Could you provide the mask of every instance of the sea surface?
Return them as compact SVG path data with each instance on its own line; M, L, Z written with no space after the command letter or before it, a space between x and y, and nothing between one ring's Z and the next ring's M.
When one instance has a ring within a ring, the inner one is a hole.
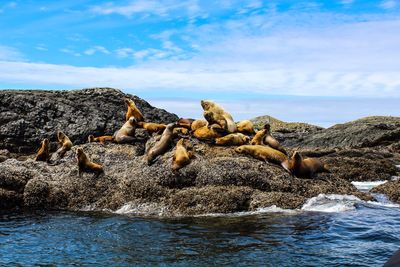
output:
M138 216L126 209L124 214L89 212L43 212L0 214L0 266L130 266L134 265L147 266L344 266L380 266L396 251L400 248L400 207L390 202L382 195L376 195L378 202L364 202L353 196L333 195L320 195L311 199L300 210L284 210L274 207L270 207L251 213L239 213L226 215L210 214L205 216L173 218L151 217ZM356 185L362 190L367 190L377 183Z

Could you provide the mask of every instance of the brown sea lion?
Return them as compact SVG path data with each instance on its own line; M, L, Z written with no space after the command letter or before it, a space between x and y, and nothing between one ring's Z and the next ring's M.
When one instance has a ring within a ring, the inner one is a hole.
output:
M199 119L194 121L193 121L191 125L191 131L193 132L200 128L208 125L208 122L205 120Z
M193 158L193 156L192 152L188 152L187 149L188 143L187 145L188 140L182 138L177 142L175 152L173 158L172 165L172 169L175 171L187 165L191 162L191 158Z
M225 131L219 127L221 126L216 125L212 125L210 126L204 126L200 128L199 128L193 132L193 136L200 140L202 140L209 141L222 136L224 135L221 131L221 130Z
M290 161L289 168L292 173L297 177L302 178L311 178L317 173L326 172L330 172L326 165L324 165L324 163L318 159L314 158L307 158L303 159L299 152L295 151L292 156Z
M125 122L123 126L119 130L114 133L113 138L114 141L119 144L132 143L133 143L138 140L135 137L136 123L137 123L135 118L134 117L130 117L128 121Z
M35 158L35 161L49 161L50 157L49 148L49 140L46 138L41 141L41 146L39 149L37 154Z
M218 124L224 129L228 131L230 133L235 133L237 130L236 124L233 120L232 116L227 112L219 105L212 101L208 100L201 100L201 105L204 111L204 116L207 121L211 124L217 123Z
M235 133L233 134L229 134L225 136L218 138L215 139L215 143L216 145L227 146L240 146L245 144L249 142L251 138L241 133Z
M102 144L103 145L108 141L113 141L113 136L104 136L94 137L93 135L89 135L88 138L88 142L90 143L94 142L98 142Z
M241 146L236 148L235 150L237 153L246 154L250 155L255 158L264 161L266 161L280 165L287 171L291 173L289 166L290 164L287 156L281 152L270 147L261 145L243 145Z
M152 148L148 149L147 154L146 152L147 157L147 161L148 165L151 165L157 157L163 154L169 149L173 135L173 130L176 125L175 123L171 123L166 126L166 127L160 138L154 145Z
M56 152L56 153L61 159L65 154L65 153L71 149L73 144L72 143L70 139L61 131L58 131L57 134L58 144L59 142L60 147Z
M249 120L244 120L239 122L235 125L237 126L237 131L244 134L249 134L251 135L255 133L254 128L254 127L253 123Z
M134 117L136 120L137 121L144 121L144 118L142 114L137 107L134 102L134 101L128 98L125 98L124 100L128 107L125 117L126 121L128 121L130 117Z
M187 136L189 133L189 129L182 127L176 127L173 129L173 133L174 137L179 136Z
M94 172L98 174L104 171L102 165L95 163L91 162L88 157L84 152L82 148L77 148L76 153L76 157L78 164L78 172L79 176L81 176L81 172Z
M265 129L260 129L262 130L258 130L255 135L252 139L250 143L252 145L263 145L263 139L265 135Z
M182 127L184 128L191 129L191 126L194 121L195 121L194 119L186 118L180 118L177 122L177 127Z
M271 134L270 128L270 124L265 124L264 128L264 132L263 143L275 149L280 151L286 155L288 155L288 153L286 151L280 144Z
M138 127L138 128L142 128L146 129L149 134L151 135L154 133L161 133L165 130L166 126L165 124L161 124L148 122L138 122L136 123Z

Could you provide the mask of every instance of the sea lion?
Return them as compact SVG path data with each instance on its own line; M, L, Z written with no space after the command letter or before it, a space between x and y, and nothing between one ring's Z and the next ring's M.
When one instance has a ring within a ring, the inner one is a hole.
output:
M254 127L253 123L249 120L244 120L242 121L241 121L236 124L237 128L237 131L244 134L250 134L250 135L255 133L254 128Z
M89 143L96 142L100 142L103 146L106 142L107 141L113 141L113 136L104 136L94 137L93 135L89 135L88 137L88 141Z
M177 127L183 127L189 129L190 129L192 124L195 120L194 119L186 118L180 118L177 122Z
M179 136L187 136L189 133L189 129L182 127L176 127L173 129L173 133L174 137Z
M238 153L251 155L253 157L260 160L266 161L280 165L287 171L291 173L289 166L290 164L287 156L281 152L270 147L261 145L243 145L234 149Z
M326 172L330 172L326 165L324 165L324 163L318 159L314 158L307 158L303 159L299 152L295 151L292 156L290 161L289 168L292 173L297 177L302 178L311 178L317 173Z
M73 144L72 143L70 139L61 131L58 131L57 134L58 144L59 142L60 147L56 152L56 153L61 159L65 154L65 153L71 149Z
M166 125L165 124L161 124L148 122L140 122L140 121L136 123L138 127L138 128L142 128L146 129L149 134L151 135L154 133L162 133L166 127Z
M142 114L137 107L134 102L134 101L128 98L125 98L124 100L128 107L128 109L125 116L126 121L128 121L130 117L134 117L136 120L137 121L144 121L144 118Z
M286 151L275 138L271 135L270 128L270 124L266 123L264 127L264 132L263 143L275 149L280 151L286 155L288 155L288 153Z
M171 141L173 137L173 130L176 125L175 123L171 123L167 125L160 138L154 145L152 148L148 149L147 154L146 152L147 157L147 161L148 165L151 165L157 157L163 154L169 149Z
M265 129L260 129L262 130L257 131L255 135L251 141L250 144L253 145L263 145L263 139L265 135Z
M204 126L200 128L199 128L193 132L193 136L200 140L202 140L209 141L219 137L223 136L223 134L220 130L224 131L226 130L221 129L219 125L212 125L210 126Z
M232 116L227 112L219 105L212 101L208 100L201 100L201 105L204 111L204 116L207 121L211 124L217 123L219 125L230 133L235 133L237 130L236 124L233 120Z
M95 163L91 162L87 155L84 152L82 148L77 148L76 153L76 157L78 164L78 172L79 176L81 176L81 172L94 172L98 174L99 174L104 171L102 165Z
M199 120L194 120L191 125L191 131L193 132L200 128L208 125L208 124L207 120L197 119Z
M138 140L135 137L136 124L136 120L134 117L130 117L128 121L125 122L123 126L119 130L114 133L113 137L112 137L115 142L119 144L132 143Z
M46 138L41 141L41 146L39 149L37 154L35 158L35 161L49 161L50 157L49 148L49 140Z
M187 149L188 143L187 145L188 140L182 138L177 142L175 152L173 158L172 165L172 169L175 171L187 165L191 162L191 158L193 158L193 156L192 152L188 152Z
M215 139L215 143L216 145L229 146L238 146L243 145L249 142L251 138L241 133L235 133L233 134L229 134L225 136L218 138Z

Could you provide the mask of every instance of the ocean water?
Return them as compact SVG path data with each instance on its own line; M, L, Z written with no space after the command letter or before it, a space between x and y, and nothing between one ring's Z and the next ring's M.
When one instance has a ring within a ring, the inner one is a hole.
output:
M383 195L377 195L378 202L364 202L353 196L329 195L320 195L311 199L300 210L284 210L274 207L269 207L255 212L224 215L216 214L194 217L169 218L137 216L128 212L124 214L89 212L42 212L1 214L0 219L0 265L44 266L48 265L67 266L130 266L134 265L157 266L331 266L380 266L396 251L400 248L400 206L389 202Z

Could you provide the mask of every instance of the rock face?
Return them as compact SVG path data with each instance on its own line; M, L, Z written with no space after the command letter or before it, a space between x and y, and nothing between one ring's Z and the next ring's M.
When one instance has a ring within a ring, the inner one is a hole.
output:
M85 143L88 134L100 135L111 134L122 125L126 108L122 100L126 95L115 89L90 89L70 92L35 91L30 93L7 91L1 92L1 101L7 108L2 107L0 138L0 147L9 149L0 150L0 208L6 209L18 207L30 209L36 208L78 210L84 209L101 210L117 210L127 205L137 213L171 215L194 215L208 213L224 213L253 210L274 205L283 208L299 208L310 198L322 193L351 194L370 201L371 195L357 191L350 181L390 180L392 176L399 176L399 171L394 165L400 163L398 125L399 118L387 117L372 117L325 129L305 124L287 124L280 121L272 127L274 136L278 138L291 154L296 148L305 156L318 157L329 166L331 173L318 175L315 179L300 179L292 177L279 166L236 153L233 147L216 147L191 138L196 158L188 165L178 171L171 171L173 147L150 166L146 162L143 148L146 144L129 145ZM17 151L33 151L42 138L55 136L55 131L60 128L67 133L75 145L55 166L42 162L36 162L29 158L23 161L9 157ZM79 178L75 154L78 146L82 148L94 162L103 164L104 173L97 176L92 173L84 173ZM148 120L158 122L172 122L177 120L177 116L152 107L142 100L132 97ZM384 192L396 192L396 186ZM147 142L154 143L156 137L151 137ZM399 197L393 197L393 201L400 201ZM384 121L384 127L378 121ZM29 108L35 112L28 113Z
M139 109L143 112L145 119L155 122L172 122L177 120L177 116L160 109L155 108L145 101L135 96L125 94L116 89L106 88L89 89L68 91L17 90L0 90L0 149L7 149L11 152L24 153L30 153L36 151L42 139L47 137L55 145L57 130L61 130L72 139L75 144L85 143L88 135L111 135L122 126L126 109L123 98L128 97L134 100Z

